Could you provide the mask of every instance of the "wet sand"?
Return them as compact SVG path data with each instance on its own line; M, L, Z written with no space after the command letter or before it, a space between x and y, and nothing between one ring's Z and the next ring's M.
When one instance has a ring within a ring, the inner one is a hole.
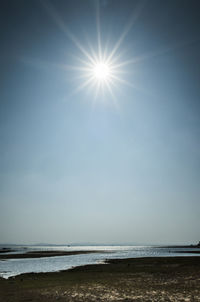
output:
M25 274L6 280L0 278L0 293L1 301L9 302L22 301L119 301L128 302L132 301L143 302L158 301L156 302L167 301L200 301L200 257L162 257L158 258L119 259L107 261L107 264L91 265L84 266L65 271L54 273Z
M13 259L31 258L38 258L47 257L64 256L77 255L82 254L97 253L100 251L32 251L30 252L23 253L17 254L9 254L3 255L5 254L0 254L0 260Z

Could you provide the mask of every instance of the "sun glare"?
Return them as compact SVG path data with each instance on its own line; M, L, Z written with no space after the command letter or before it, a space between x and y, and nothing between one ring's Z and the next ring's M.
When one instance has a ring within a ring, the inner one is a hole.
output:
M121 67L121 63L119 60L119 56L114 56L114 53L110 52L111 53L102 50L102 52L95 52L92 48L91 52L83 52L86 58L76 57L81 62L81 66L76 65L75 70L80 70L79 77L82 82L77 88L74 93L79 92L83 89L87 88L93 91L95 97L92 99L96 100L98 96L103 97L108 93L117 107L116 101L117 103L116 98L114 94L114 86L115 88L119 87L119 84L125 82L120 76L124 71Z
M100 95L99 99L104 99L104 97L108 92L115 105L117 106L117 101L115 95L115 89L119 89L120 84L135 88L135 85L131 82L127 81L124 77L127 71L125 67L136 62L144 59L149 56L143 56L137 60L137 58L131 58L124 61L122 55L124 51L120 51L123 42L129 31L138 18L142 7L139 5L138 9L132 13L132 14L124 29L118 39L112 46L108 35L106 40L102 39L102 35L100 23L100 17L101 10L100 1L97 1L96 10L96 41L91 42L87 36L87 42L85 45L80 42L77 36L72 33L69 28L55 10L53 6L49 3L47 4L44 0L44 5L46 9L61 30L72 41L79 51L79 54L75 56L71 55L77 59L75 65L65 65L64 68L76 71L76 81L77 79L76 87L72 93L73 94L79 93L83 89L93 90L95 96L91 100L96 100ZM81 83L78 83L79 79Z
M105 81L109 79L109 74L110 76L111 71L108 65L109 64L107 64L103 62L98 62L100 63L95 64L93 71L94 76L97 80L101 81Z

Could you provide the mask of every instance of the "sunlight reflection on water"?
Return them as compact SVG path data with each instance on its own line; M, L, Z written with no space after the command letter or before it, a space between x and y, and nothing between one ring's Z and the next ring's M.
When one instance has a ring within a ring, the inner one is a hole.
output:
M199 254L190 254L186 252L191 251L200 250L193 248L188 249L180 248L163 248L144 246L27 246L25 251L31 251L35 250L40 251L50 250L77 251L99 251L98 253L84 254L77 255L63 256L23 259L12 259L0 261L0 277L7 278L24 273L37 272L50 272L64 270L77 266L89 264L99 263L106 259L121 258L155 257L176 256L190 256L194 255L196 256ZM18 252L25 252L24 247L17 247ZM175 251L183 251L186 253L172 253Z

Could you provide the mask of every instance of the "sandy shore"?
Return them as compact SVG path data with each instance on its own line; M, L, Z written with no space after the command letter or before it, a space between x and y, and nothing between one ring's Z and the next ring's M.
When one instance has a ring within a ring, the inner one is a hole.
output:
M200 257L164 257L162 258L146 258L115 260L108 261L108 264L91 265L75 268L71 270L54 273L25 274L6 280L0 278L0 296L2 300L6 302L17 301L121 301L125 302L136 301L140 302L161 301L200 301Z
M61 251L32 251L30 252L23 253L17 254L9 254L3 255L5 254L0 254L0 260L13 259L31 258L36 258L49 257L62 256L66 256L82 254L96 253L100 252L98 251Z

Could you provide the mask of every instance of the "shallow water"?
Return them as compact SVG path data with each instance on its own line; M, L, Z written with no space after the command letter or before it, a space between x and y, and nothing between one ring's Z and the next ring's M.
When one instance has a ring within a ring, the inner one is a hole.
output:
M83 250L92 251L99 251L99 253L89 254L72 255L68 256L63 256L23 259L12 259L0 261L0 276L4 278L8 278L14 276L25 273L35 272L50 272L64 270L77 266L89 264L93 264L101 262L106 259L121 258L155 257L176 256L199 256L200 254L196 254L186 253L189 251L193 251L200 250L197 248L162 248L147 246L26 246L25 250L23 245L23 247L17 246L16 248L18 252L35 251L55 250L72 251L85 251ZM184 253L173 253L176 251L184 251Z

